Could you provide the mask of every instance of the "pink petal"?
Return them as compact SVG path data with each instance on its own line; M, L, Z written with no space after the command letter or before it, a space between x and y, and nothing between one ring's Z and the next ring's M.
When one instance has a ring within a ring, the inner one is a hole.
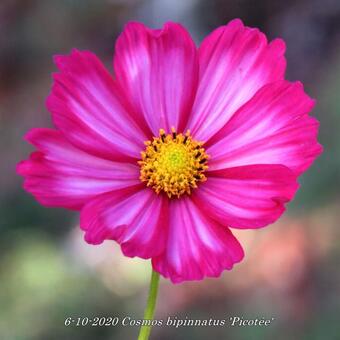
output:
M240 262L244 255L243 251L239 243L228 228L220 225L207 217L201 212L202 206L200 205L196 206L189 197L184 197L179 200L174 200L170 201L169 212L169 229L167 242L165 252L159 256L152 259L153 268L167 278L170 278L172 282L176 283L189 280L200 280L206 277L218 277L223 270L232 268L234 263Z
M130 163L122 163L101 159L77 149L68 142L63 136L61 132L48 129L33 129L26 135L26 139L37 147L39 151L32 153L30 159L18 163L17 172L25 177L24 188L29 192L34 195L39 202L44 205L62 207L73 209L79 209L92 198L102 193L140 184L139 178L139 167Z
M280 165L255 165L249 166L238 167L215 171L208 173L208 180L199 187L193 194L193 199L201 208L204 214L210 216L216 220L221 224L236 228L258 228L263 227L277 220L285 210L284 204L292 199L298 187L294 173L289 169Z
M115 51L114 66L117 80L126 94L130 99L135 110L143 115L154 135L158 135L159 129L163 128L169 131L172 126L181 131L185 127L188 113L190 112L197 85L198 67L196 48L191 38L187 32L181 25L169 22L165 24L163 30L152 30L139 23L129 23L117 41Z
M85 232L85 239L88 243L95 244L100 244L106 239L116 240L121 246L124 255L131 257L137 256L143 258L150 258L158 255L164 251L168 225L167 218L167 210L168 200L165 196L157 195L149 188L145 188L137 191L128 189L117 192L104 194L95 199L86 205L81 212L81 218L80 225Z
M256 29L245 27L240 19L235 19L228 24L213 31L203 42L199 50L200 75L198 90L191 115L188 123L188 127L198 140L206 141L216 133L231 118L235 111L250 99L264 85L284 78L286 62L284 57L285 45L281 39L277 39L268 44L265 35Z
M239 110L218 134L213 137L206 146L208 153L211 157L208 169L213 170L253 164L281 164L293 170L296 174L300 174L309 167L322 150L321 146L317 143L318 121L314 118L309 117L308 112L314 107L314 101L305 94L301 83L290 83L286 81L280 81L264 87L245 105Z
M90 52L73 50L69 56L55 56L55 62L61 72L54 75L54 84L50 95L47 100L47 107L52 113L54 123L74 145L97 156L115 160L123 160L129 157L140 158L140 151L144 148L143 141L148 139L146 134L139 128L137 123L127 112L122 98L112 77L95 55Z

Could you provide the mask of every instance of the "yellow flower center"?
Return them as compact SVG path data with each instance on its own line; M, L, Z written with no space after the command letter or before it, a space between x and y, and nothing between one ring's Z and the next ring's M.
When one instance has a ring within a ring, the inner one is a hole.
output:
M179 197L185 193L190 194L192 189L197 187L197 182L201 182L207 180L203 172L208 168L207 163L208 156L202 146L204 143L193 140L188 129L185 135L181 133L177 134L174 128L171 128L172 134L165 134L164 130L160 128L159 137L153 137L153 141L145 141L146 149L141 154L142 160L138 162L141 168L140 173L140 181L146 182L147 186L152 187L158 194L162 191L166 193L170 199L173 195Z

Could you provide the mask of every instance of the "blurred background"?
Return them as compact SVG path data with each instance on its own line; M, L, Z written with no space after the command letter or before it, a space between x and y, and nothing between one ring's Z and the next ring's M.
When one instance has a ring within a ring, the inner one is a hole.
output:
M95 247L86 244L77 225L78 215L65 210L44 208L20 188L23 180L15 174L15 164L33 149L21 139L29 128L52 126L44 104L51 85L51 73L55 71L51 55L68 53L73 47L94 51L110 68L115 40L127 21L138 20L158 29L167 20L177 21L186 26L198 44L213 29L236 17L240 18L249 26L259 27L270 38L281 37L287 42L288 80L302 80L307 92L318 101L314 113L321 122L319 139L326 151L301 179L301 189L285 215L278 223L258 231L245 230L236 233L245 249L246 259L231 272L225 272L220 279L174 285L162 279L156 319L164 319L168 317L203 319L224 319L234 316L275 318L270 327L184 327L180 328L154 327L152 339L229 339L233 340L340 339L340 196L339 192L340 178L340 2L336 0L241 0L237 1L215 0L109 0L105 1L75 0L44 1L28 0L0 0L0 149L1 155L0 184L0 339L42 339L136 339L138 327L64 327L65 317L128 316L141 319L145 305L150 266L147 262L122 257L118 245L110 241Z

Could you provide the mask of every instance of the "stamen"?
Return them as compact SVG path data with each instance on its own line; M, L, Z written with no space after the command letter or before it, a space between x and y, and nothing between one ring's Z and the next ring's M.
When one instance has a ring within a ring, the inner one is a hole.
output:
M163 143L165 140L165 131L162 129L160 129L160 135Z
M159 137L154 137L152 141L145 142L146 147L145 151L141 152L142 159L138 162L141 167L140 174L140 181L145 182L148 187L152 187L156 193L165 192L169 198L175 197L179 197L184 194L191 194L192 189L197 188L198 182L206 181L206 177L203 172L208 168L207 163L208 156L202 146L204 143L193 140L189 130L184 134L176 132L175 128L171 128L171 134L165 134L164 130L160 128Z
M175 140L177 135L174 127L171 128L173 140L174 138Z

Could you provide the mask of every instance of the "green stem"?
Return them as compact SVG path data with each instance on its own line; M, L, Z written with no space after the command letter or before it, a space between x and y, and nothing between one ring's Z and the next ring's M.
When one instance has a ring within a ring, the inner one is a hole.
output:
M147 305L144 314L144 320L153 320L154 316L155 309L157 297L159 281L159 274L156 272L152 270L151 281L150 280L149 293L148 299L147 301ZM151 330L152 326L150 325L143 325L140 329L138 340L148 340Z

